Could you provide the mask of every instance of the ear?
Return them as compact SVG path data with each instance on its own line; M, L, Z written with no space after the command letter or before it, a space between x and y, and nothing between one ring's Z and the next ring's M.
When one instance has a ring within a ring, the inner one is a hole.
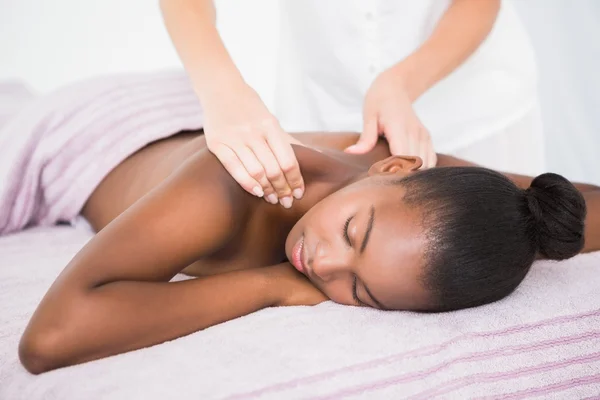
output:
M419 169L423 164L422 158L415 156L391 156L372 165L368 172L369 176L380 174L393 174L413 172Z

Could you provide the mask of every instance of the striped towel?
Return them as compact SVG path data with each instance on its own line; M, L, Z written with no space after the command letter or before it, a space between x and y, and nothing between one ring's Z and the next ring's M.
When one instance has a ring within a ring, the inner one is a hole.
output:
M53 225L61 221L73 221L95 188L109 172L127 157L147 144L186 129L200 129L203 125L203 114L189 81L183 72L161 72L161 73L108 76L77 83L31 101L0 127L0 236L35 225ZM15 85L0 85L0 99L5 99L16 92ZM0 105L4 110L13 102L3 101ZM0 110L0 115L7 115L6 111Z
M538 261L515 293L501 301L478 308L439 314L422 314L349 307L326 302L314 307L269 308L156 346L35 376L26 372L17 359L18 340L39 301L72 256L86 243L92 233L68 227L35 228L0 238L0 399L22 400L117 399L389 399L521 399L528 398L561 399L600 398L600 252L582 255L562 262ZM4 234L33 224L48 225L60 220L72 220L97 183L124 158L147 143L184 129L196 129L202 126L202 113L188 81L181 72L103 78L78 84L32 102L2 128L0 136L0 229Z
M92 399L129 400L196 399L264 400L323 399L558 399L600 399L600 252L581 255L563 262L538 261L516 292L504 300L478 308L442 314L421 314L342 306L329 302L313 307L287 307L267 309L155 346L36 376L27 373L17 360L18 339L41 298L70 259L92 237L89 232L70 227L34 228L0 239L0 400L71 400Z

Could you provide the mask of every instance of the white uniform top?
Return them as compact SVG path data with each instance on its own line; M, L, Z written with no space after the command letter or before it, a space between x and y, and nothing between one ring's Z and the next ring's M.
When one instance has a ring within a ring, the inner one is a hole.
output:
M275 114L286 131L362 131L362 109L364 97L371 83L380 72L405 58L426 40L449 5L450 0L282 0L280 4L282 17L280 52L275 99ZM469 59L449 76L435 85L414 103L415 111L432 135L436 150L448 152L500 131L529 112L537 102L537 79L534 55L527 34L511 4L504 0L493 30L485 41Z

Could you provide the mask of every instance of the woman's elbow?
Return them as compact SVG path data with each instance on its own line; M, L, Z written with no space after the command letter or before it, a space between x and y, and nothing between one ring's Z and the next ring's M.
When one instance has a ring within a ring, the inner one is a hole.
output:
M64 349L64 343L59 332L54 332L42 330L35 332L30 332L26 331L21 338L18 351L20 360L25 369L31 373L36 375L45 372L61 367L60 351Z
M38 374L62 367L74 364L73 359L78 343L76 339L82 336L81 326L85 326L85 318L82 314L81 307L69 307L60 302L55 302L62 308L62 313L57 313L43 307L39 308L30 321L21 338L18 351L21 363L31 374Z

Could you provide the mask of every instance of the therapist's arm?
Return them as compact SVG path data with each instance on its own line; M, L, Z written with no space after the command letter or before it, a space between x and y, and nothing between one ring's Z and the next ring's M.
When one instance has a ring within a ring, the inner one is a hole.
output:
M175 47L192 81L194 88L202 103L209 101L212 94L223 89L228 86L241 85L243 81L242 77L226 49L216 27L216 12L213 0L161 0L160 4L165 24Z
M409 96L412 102L439 81L448 75L472 55L489 34L494 24L500 8L500 0L454 0L443 15L429 38L413 53L393 67L403 77Z
M379 135L383 134L388 141L391 153L396 155L407 154L420 156L423 161L422 169L436 166L436 157L431 136L414 111L412 103L437 82L445 77L465 61L480 45L491 31L499 10L500 0L454 0L442 16L429 38L410 55L381 73L374 81L366 94L363 109L363 131L358 142L345 150L350 153L364 154L370 151L376 143Z
M280 203L287 208L291 207L294 198L302 198L304 191L304 184L296 157L290 143L298 142L282 130L277 120L266 107L259 96L245 81L226 49L216 27L216 12L213 0L161 0L160 4L166 28L189 76L204 111L204 131L208 148L219 160L232 177L249 193L264 198L272 204Z

